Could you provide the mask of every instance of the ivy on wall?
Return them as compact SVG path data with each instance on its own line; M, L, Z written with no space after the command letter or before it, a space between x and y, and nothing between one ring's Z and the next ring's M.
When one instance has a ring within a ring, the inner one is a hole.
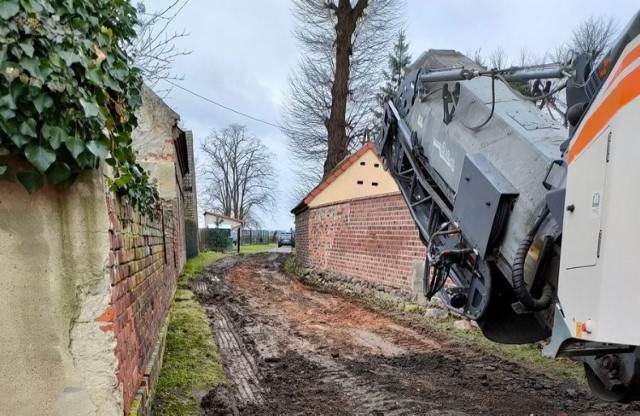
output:
M137 163L131 140L131 132L137 124L134 112L141 104L140 92L141 84L138 70L131 67L122 46L135 37L136 12L127 0L0 0L0 123L0 156L17 154L29 163L15 172L0 160L0 174L4 178L15 178L32 194L44 185L45 177L54 184L64 187L72 184L83 170L96 169L102 160L113 168L113 175L108 179L111 190L128 197L130 202L146 213L151 213L158 203L157 190L148 173Z

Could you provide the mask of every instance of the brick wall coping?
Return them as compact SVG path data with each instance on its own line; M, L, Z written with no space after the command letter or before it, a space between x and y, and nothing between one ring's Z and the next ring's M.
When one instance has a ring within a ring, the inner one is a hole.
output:
M367 200L375 200L383 198L387 198L393 196L400 195L400 191L393 192L372 196L366 196L355 198L338 201L312 207L306 207L310 210L314 210L328 207L332 206L345 204Z

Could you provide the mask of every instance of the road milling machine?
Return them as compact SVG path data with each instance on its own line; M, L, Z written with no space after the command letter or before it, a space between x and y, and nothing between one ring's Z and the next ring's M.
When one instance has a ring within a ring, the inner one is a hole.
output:
M381 129L375 144L386 168L393 174L426 246L424 293L427 298L439 295L448 309L477 322L487 338L500 343L516 344L549 340L543 352L550 357L565 356L582 362L593 394L604 400L626 402L640 399L640 269L634 265L640 260L640 175L640 13L636 14L609 51L596 63L587 54L575 55L561 64L486 70L456 51L432 50L422 55L408 70L395 100L386 104ZM561 119L541 110L539 104L549 103L562 89L567 98Z

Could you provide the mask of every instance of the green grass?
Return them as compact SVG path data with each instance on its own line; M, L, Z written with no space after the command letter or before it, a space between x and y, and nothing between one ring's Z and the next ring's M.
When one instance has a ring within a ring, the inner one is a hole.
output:
M255 245L241 245L240 250L240 254L253 254L258 253L265 252L277 247L277 244L257 244ZM237 248L234 248L234 253L237 252Z
M201 252L198 256L188 260L183 269L182 274L180 278L181 283L186 284L190 283L195 277L199 273L206 267L216 261L226 256L228 254L217 252L210 251L208 252Z
M296 264L294 255L288 255L284 262L283 261L282 270L284 273L286 275L293 278L299 278L302 276L302 272Z
M206 252L188 261L181 276L179 288L176 292L169 316L169 322L163 362L155 398L153 414L163 416L183 416L200 415L199 399L211 389L226 382L226 376L218 354L206 313L191 291L186 289L188 281L193 280L198 273L211 263L225 256L223 253Z

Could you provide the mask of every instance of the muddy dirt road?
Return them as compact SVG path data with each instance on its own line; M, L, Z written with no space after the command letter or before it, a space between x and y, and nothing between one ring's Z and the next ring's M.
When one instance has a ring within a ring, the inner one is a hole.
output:
M230 378L229 389L213 390L203 401L204 414L277 415L519 415L628 414L637 408L599 403L572 383L558 382L493 357L471 350L462 343L408 323L391 315L377 312L363 304L331 293L322 293L287 278L278 270L286 256L277 252L251 256L226 258L209 267L195 285L196 292L208 311L222 358Z

